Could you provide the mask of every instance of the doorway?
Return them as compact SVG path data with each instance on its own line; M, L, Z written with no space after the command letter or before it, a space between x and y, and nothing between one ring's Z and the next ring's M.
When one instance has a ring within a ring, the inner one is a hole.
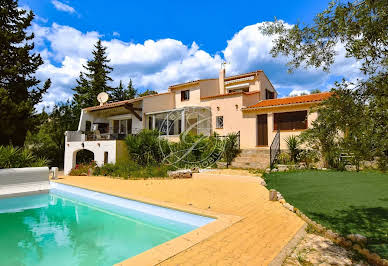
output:
M261 115L257 115L257 146L268 146L268 137L267 118L267 114L263 114Z

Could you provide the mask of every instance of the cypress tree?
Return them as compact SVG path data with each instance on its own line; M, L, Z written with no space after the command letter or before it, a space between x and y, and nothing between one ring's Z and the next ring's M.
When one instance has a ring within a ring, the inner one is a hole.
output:
M74 99L79 108L84 108L100 104L97 100L97 95L102 92L108 92L112 89L107 83L113 80L109 75L113 69L107 64L111 61L107 58L106 51L106 47L102 46L101 40L98 40L92 53L93 55L93 59L88 61L85 67L86 73L80 73L80 77L77 81L77 86L73 89L75 92Z
M42 87L37 87L40 82L34 75L39 66L43 64L43 60L39 54L33 53L34 45L33 41L34 33L28 34L26 30L31 24L35 14L31 11L26 11L18 8L18 1L10 0L0 0L0 101L0 145L5 145L10 143L16 146L23 146L27 131L34 128L37 120L34 106L41 102L43 94L47 91L51 84L51 80L47 80Z

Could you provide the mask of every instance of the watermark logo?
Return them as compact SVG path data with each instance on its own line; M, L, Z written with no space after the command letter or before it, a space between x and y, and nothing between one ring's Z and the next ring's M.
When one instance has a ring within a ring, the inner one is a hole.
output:
M201 168L205 168L213 165L220 160L224 152L225 147L225 143L218 137L211 135L211 113L210 109L202 107L187 107L182 110L172 111L155 117L155 126L159 131L159 145L164 158L163 162L178 168L183 168L190 169L196 167Z

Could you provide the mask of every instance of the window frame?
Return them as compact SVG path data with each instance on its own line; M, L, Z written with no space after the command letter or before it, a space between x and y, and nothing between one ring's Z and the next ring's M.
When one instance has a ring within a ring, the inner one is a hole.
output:
M188 101L190 98L190 91L189 89L187 90L181 90L181 101ZM187 95L187 99L186 97Z
M302 131L307 129L308 127L308 111L306 110L298 110L300 111L282 112L278 113L274 113L273 120L273 131L277 131L279 127L279 119L282 119L287 121L282 121L280 122L287 123L288 123L293 126L286 128L284 127L286 126L280 126L280 131ZM299 120L287 120L283 117L284 118L278 118L281 116L286 116L287 114L291 116L296 114L294 113L302 113L302 111L305 118L303 127L297 125L303 121Z
M216 116L216 129L223 129L224 127L224 116ZM219 123L219 119L221 119L221 126Z

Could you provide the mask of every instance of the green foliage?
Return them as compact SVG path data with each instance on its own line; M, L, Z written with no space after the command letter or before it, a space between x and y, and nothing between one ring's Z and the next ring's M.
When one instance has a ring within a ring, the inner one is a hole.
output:
M312 163L315 163L319 161L319 152L316 150L308 149L304 149L299 152L297 160L300 162L301 162L305 163L306 167L308 167L309 168Z
M164 154L168 154L170 153L168 144L166 140L159 137L159 132L155 130L142 129L137 135L127 135L126 142L130 158L135 162L143 166L161 163L164 158Z
M145 96L158 94L157 92L153 90L147 89L147 90L143 92L138 94L138 97L142 97Z
M0 168L12 168L33 167L37 167L48 166L48 160L43 157L38 157L33 154L29 149L23 148L16 148L10 145L6 146L0 146Z
M113 88L110 94L112 102L113 101L121 101L135 98L137 94L137 90L133 87L132 80L130 80L128 84L127 89L124 89L121 79L119 85L119 86L115 88Z
M179 168L206 167L211 166L222 156L223 150L223 142L217 139L216 135L209 136L199 135L189 133L187 134L181 134L179 142L174 144L170 144L171 149L171 153L167 159L169 163L170 163Z
M228 134L225 140L224 148L224 152L223 155L227 163L227 166L229 166L233 160L237 155L239 152L239 135L236 133L232 133Z
M314 94L321 93L321 90L318 89L314 89L310 91L310 94Z
M65 131L78 130L79 110L73 103L69 102L56 104L50 114L43 112L40 117L41 123L37 132L28 132L26 139L25 146L29 148L34 154L40 157L47 157L50 161L50 166L54 166L63 167L65 144L65 140L64 135Z
M77 165L73 168L71 170L69 173L70 176L75 176L88 175L89 173L89 169L92 169L92 173L97 166L95 162L93 161L92 161L88 163L83 163L75 164Z
M277 35L271 53L274 56L284 55L291 59L288 63L291 71L303 65L308 67L323 68L326 72L334 62L336 53L335 49L338 44L343 45L346 51L346 57L353 58L360 63L360 69L365 75L354 83L344 80L340 83L335 83L334 95L318 108L318 114L323 117L313 124L314 129L305 134L310 144L315 142L328 165L336 165L336 155L342 152L353 153L356 166L363 159L370 159L377 156L381 162L387 161L388 139L385 135L388 130L388 79L388 52L387 48L388 36L388 2L384 0L362 0L343 2L337 1L331 2L326 10L316 15L313 25L303 25L297 24L292 27L288 27L281 21L266 24L261 30L266 34Z
M277 162L280 164L289 164L291 161L291 157L289 153L285 152L281 152L278 156L277 158Z
M305 171L294 171L279 173L271 173L266 176L266 182L269 189L275 189L280 192L288 202L300 210L311 219L334 231L343 235L354 234L358 233L368 238L367 248L387 259L388 257L388 240L387 236L388 220L388 202L387 198L388 184L388 175L380 172L365 171L355 172L348 172L307 170Z
M101 175L105 176L118 177L126 179L135 178L163 177L167 177L167 171L171 169L171 166L161 165L155 165L141 166L134 162L130 160L125 160L123 161L119 161L115 164L106 164L101 167L96 167L94 171L94 175Z
M299 153L300 153L300 142L297 136L292 135L285 138L285 139L289 152L290 152L291 160L295 163L297 162Z
M11 144L17 146L23 146L28 129L32 131L37 123L34 106L41 102L43 94L47 91L51 84L51 80L47 80L42 87L38 87L40 81L34 76L39 66L43 64L43 61L39 54L34 53L33 33L30 34L26 29L31 26L34 15L32 11L28 11L18 8L18 1L12 0L4 0L0 2L0 103L0 145L6 145Z
M77 86L73 89L75 93L74 96L74 100L77 106L82 109L87 107L94 106L98 105L97 95L102 92L109 92L111 89L108 84L108 82L113 81L109 75L113 69L107 64L111 61L107 59L106 50L107 48L102 45L101 40L98 41L95 46L95 50L92 51L93 59L88 61L85 67L86 73L81 72L78 80L77 81Z

